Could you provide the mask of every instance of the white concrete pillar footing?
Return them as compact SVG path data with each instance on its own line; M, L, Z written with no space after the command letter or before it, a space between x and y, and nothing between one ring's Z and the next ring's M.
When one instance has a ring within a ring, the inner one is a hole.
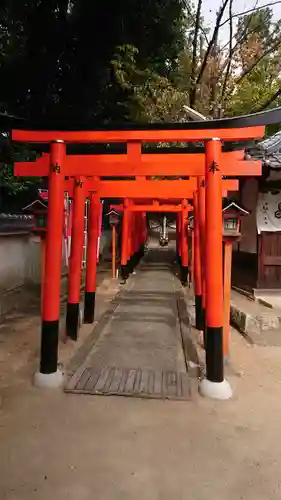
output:
M199 391L202 396L220 400L227 400L231 398L233 393L230 385L228 381L225 379L221 382L214 382L210 381L205 378L201 382L199 387Z
M64 377L63 373L59 370L58 369L55 373L47 374L42 373L38 371L34 374L34 377L33 382L36 387L41 388L56 388L61 387L64 381Z

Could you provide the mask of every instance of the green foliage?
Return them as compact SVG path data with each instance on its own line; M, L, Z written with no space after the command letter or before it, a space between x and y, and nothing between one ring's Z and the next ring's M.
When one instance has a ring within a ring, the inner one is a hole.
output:
M142 68L149 68L162 76L167 76L174 68L179 51L183 49L185 24L185 2L181 0L110 0L106 2L99 0L59 0L27 0L23 2L14 2L3 0L0 10L0 29L4 37L2 62L0 67L3 107L11 113L22 113L27 116L45 115L50 116L59 115L71 120L88 117L98 122L123 121L123 107L115 104L117 100L112 91L113 83L110 63L118 46L129 45L137 47L139 54L138 59Z
M2 0L0 8L0 76L1 82L0 111L24 116L53 119L58 116L67 122L83 121L98 126L108 123L117 125L123 121L150 122L169 122L185 120L186 116L183 105L188 103L196 82L195 109L211 117L222 115L231 116L253 112L262 106L276 106L280 101L280 95L271 100L281 86L280 75L281 45L281 21L274 21L271 9L265 8L238 19L238 27L234 29L232 42L223 46L218 35L213 37L214 30L205 25L204 8L198 16L201 25L195 26L197 2L182 0L47 0L29 0L21 1ZM25 189L38 180L32 179L23 182L13 178L11 164L16 155L24 160L31 152L18 150L8 155L2 154L2 164L1 183L12 193ZM213 38L213 46L208 44Z
M186 94L176 87L172 83L167 77L161 76L154 71L148 68L140 68L137 61L139 53L138 48L128 45L118 47L115 56L111 62L117 84L127 97L126 104L126 118L132 121L141 122L161 122L166 121L171 122L181 120L185 115L183 108L183 104L187 102Z
M176 67L178 54L183 50L185 42L185 0L112 0L106 1L94 0L26 0L22 2L3 0L0 7L0 76L1 82L0 111L27 117L53 118L62 117L66 122L85 121L90 120L92 124L119 123L125 120L136 120L147 121L173 118L177 120L180 97L170 81L170 76ZM20 179L13 179L10 157L2 160L1 184L12 192L26 188L33 179L22 184Z
M14 177L14 173L13 164L14 161L34 161L36 158L36 153L29 150L25 147L20 146L16 146L12 149L7 145L8 141L7 140L5 145L2 136L1 146L2 144L2 153L0 157L0 177L1 187L5 189L6 193L13 196L24 191L29 190L32 186L37 185L41 182L40 178L33 177L29 178L24 178Z
M235 91L231 92L227 104L227 114L232 115L246 114L259 110L262 105L268 103L268 108L277 106L280 101L279 97L271 103L270 98L277 92L281 85L280 72L281 40L281 26L280 21L276 22L273 21L273 14L271 9L265 8L239 19L238 24L238 33L242 31L246 33L243 41L240 45L238 53L235 59L235 68L241 68L246 76L243 78L239 77L233 79ZM267 51L272 47L272 50Z

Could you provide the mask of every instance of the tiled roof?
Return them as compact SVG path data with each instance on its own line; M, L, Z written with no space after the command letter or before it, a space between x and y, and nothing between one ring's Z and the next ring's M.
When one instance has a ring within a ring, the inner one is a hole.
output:
M0 213L0 233L6 233L4 234L14 233L31 232L34 227L34 216L30 215Z
M242 215L249 215L249 211L245 209L246 208L242 206L240 202L239 205L236 201L229 199L224 199L223 202L223 212L228 210L232 209L238 213L239 213Z
M246 155L247 158L254 158L262 160L264 165L276 169L281 169L281 132L277 132L276 134L260 142L247 150Z

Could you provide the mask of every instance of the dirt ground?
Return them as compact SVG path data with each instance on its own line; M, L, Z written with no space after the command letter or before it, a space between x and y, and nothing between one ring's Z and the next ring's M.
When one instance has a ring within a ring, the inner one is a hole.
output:
M60 391L43 391L32 387L30 380L37 363L39 339L39 319L26 318L12 319L2 329L0 352L1 375L0 382L0 500L7 500L116 500L222 500L281 500L281 445L279 448L281 403L281 347L252 347L234 330L232 336L232 353L233 367L229 379L234 390L234 398L227 402L217 402L200 398L193 402L167 402L114 397L67 395ZM71 344L62 348L62 359L66 360L75 348Z

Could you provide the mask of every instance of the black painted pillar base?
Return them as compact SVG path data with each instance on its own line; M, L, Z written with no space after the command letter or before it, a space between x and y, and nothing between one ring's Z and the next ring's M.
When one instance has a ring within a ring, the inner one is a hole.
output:
M40 368L40 373L45 374L51 374L57 372L58 354L59 327L59 320L53 321L44 321L43 319L41 330L41 345Z
M136 255L137 255L137 265L144 256L145 254L145 249L144 245L141 245Z
M79 303L67 303L66 325L66 331L67 337L68 337L73 340L76 341L78 337L79 321Z
M86 324L91 324L94 322L95 312L95 303L96 293L94 292L89 292L85 291L84 304L84 315L83 322Z
M206 343L205 347L206 353L206 377L209 381L218 383L223 382L224 378L224 371L223 348L223 327L206 327Z
M120 271L121 277L123 280L127 280L129 275L128 263L125 265L121 265L121 269Z
M139 263L143 256L141 248L140 248L136 254L137 265L138 263L139 265Z
M202 296L200 295L196 295L195 298L195 305L196 321L196 325L195 323L196 329L198 329L200 331L204 331L205 325L204 311L202 307Z
M139 254L137 251L134 255L134 261L133 259L134 265L134 270L135 268L138 264L140 259L139 258Z
M138 254L136 253L135 252L132 256L132 272L133 272L138 263Z
M206 322L206 312L205 308L202 308L202 323L203 329L202 327L203 333L203 335L204 347L206 351L207 339Z
M182 285L186 285L188 280L188 270L189 270L188 266L181 266L181 281Z
M132 255L127 263L128 276L130 274L132 274L134 268L134 264L133 257Z

